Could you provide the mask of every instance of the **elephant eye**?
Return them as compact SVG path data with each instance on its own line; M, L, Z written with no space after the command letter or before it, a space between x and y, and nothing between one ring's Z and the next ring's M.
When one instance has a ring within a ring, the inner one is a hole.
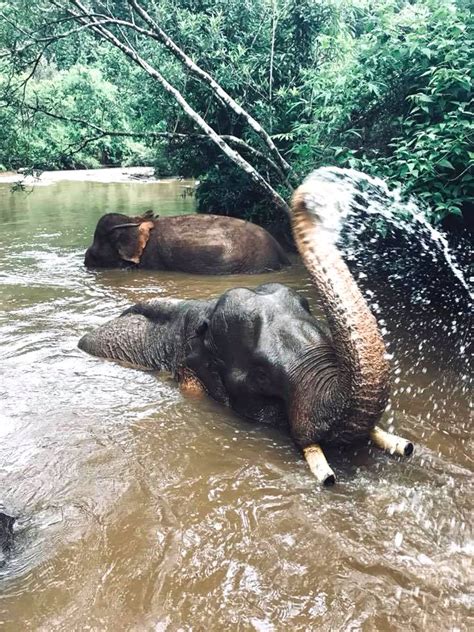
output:
M207 330L209 325L209 321L206 319L201 323L200 323L196 329L196 335L200 337L204 335L205 334Z

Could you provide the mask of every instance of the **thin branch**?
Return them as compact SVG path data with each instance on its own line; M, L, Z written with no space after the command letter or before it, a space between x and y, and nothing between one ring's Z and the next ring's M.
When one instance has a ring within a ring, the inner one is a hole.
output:
M21 27L14 22L7 16L2 12L0 12L0 17L11 26L16 30L23 34L24 35L29 36L29 34Z
M155 34L155 38L164 45L193 73L205 83L238 115L243 117L254 131L260 136L271 152L277 162L285 172L290 172L290 166L281 155L270 137L258 122L235 101L213 78L192 61L158 25L148 13L140 6L136 0L127 0L128 2L149 26Z
M54 42L48 40L45 44L37 57L33 63L33 66L30 72L24 80L22 80L18 87L15 89L19 90L23 87L23 101L26 97L26 93L27 85L35 73L45 53L47 48Z
M285 201L256 170L253 166L227 144L188 103L179 91L173 86L154 68L134 50L118 39L112 32L89 17L86 9L79 0L70 0L82 13L78 14L68 9L68 13L75 15L82 24L89 24L91 29L102 38L107 40L120 50L162 85L166 92L172 95L177 102L186 113L210 138L221 150L225 155L249 175L254 182L264 190L277 206L289 214L290 210Z
M53 119L77 124L95 131L99 135L91 138L88 142L101 139L105 137L119 137L142 138L158 140L185 140L210 141L209 135L204 134L169 132L165 131L157 132L150 131L144 132L124 131L120 131L103 128L81 118L62 115L43 108L37 105L33 105L24 103L23 107L34 113L38 113ZM285 176L277 165L263 153L255 149L239 138L232 135L219 135L224 141L241 149L254 157L263 161L269 166L284 180Z
M62 153L62 155L72 156L82 151L85 147L94 142L101 140L107 136L107 134L101 134L96 136L87 138L83 140L80 144L74 143L69 144ZM75 150L67 151L74 146Z
M85 25L78 27L69 31L57 34L51 36L38 38L34 38L34 42L53 41L57 41L63 39L79 32L88 28L88 25ZM111 22L115 22L115 20L107 18L108 19L103 19L97 22L98 25L107 24Z

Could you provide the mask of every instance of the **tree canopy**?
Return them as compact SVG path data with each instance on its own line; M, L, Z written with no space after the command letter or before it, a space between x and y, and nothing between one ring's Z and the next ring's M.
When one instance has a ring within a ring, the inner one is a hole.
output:
M292 188L313 168L324 165L353 167L385 178L428 203L433 221L470 213L474 196L472 94L472 16L465 0L292 0L118 0L113 3L100 0L21 0L0 3L0 161L2 168L76 168L118 164L154 164L158 174L200 177L199 202L200 209L270 220L283 210Z

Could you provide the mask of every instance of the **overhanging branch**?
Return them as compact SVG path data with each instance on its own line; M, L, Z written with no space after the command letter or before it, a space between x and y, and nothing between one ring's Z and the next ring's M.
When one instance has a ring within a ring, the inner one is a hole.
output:
M111 130L77 117L63 115L45 109L38 105L23 103L22 107L34 113L38 113L53 119L77 124L84 128L88 128L97 133L97 135L86 140L86 144L99 140L105 137L120 137L141 138L159 140L192 140L209 142L210 138L205 134L172 132L164 131L156 132L150 131L142 132L119 130ZM219 135L226 142L237 147L243 151L264 162L277 173L280 177L284 178L284 175L276 164L264 154L260 152L241 139L232 135Z
M161 84L164 89L172 96L186 113L221 150L226 156L250 176L253 181L273 200L277 207L289 214L290 210L286 202L255 169L255 168L217 134L195 110L190 106L181 93L164 78L161 73L140 56L137 51L121 41L108 29L98 23L95 18L91 18L86 7L78 0L71 0L72 4L80 10L79 14L67 8L68 15L74 15L80 23L88 25L95 34L106 40L119 49L150 76Z
M187 55L174 42L159 26L143 7L142 8L136 0L127 0L128 4L132 7L149 26L153 32L152 37L160 42L195 75L202 81L208 85L217 96L230 108L238 115L243 117L250 126L260 137L267 146L275 160L285 174L290 171L290 166L281 155L270 137L258 122L231 97L210 75L201 68Z

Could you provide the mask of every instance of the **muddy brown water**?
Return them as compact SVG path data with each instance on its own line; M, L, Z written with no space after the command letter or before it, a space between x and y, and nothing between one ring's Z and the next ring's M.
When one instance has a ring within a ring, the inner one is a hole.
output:
M4 630L253 630L269 632L275 630L472 630L472 457L468 411L467 376L456 360L457 346L436 346L436 321L431 325L433 354L425 354L405 326L412 316L394 308L400 319L388 323L386 337L396 365L393 403L383 422L415 442L415 455L406 462L363 447L327 455L339 478L335 488L320 490L288 436L266 427L256 427L211 401L185 398L168 376L135 370L87 356L75 347L81 335L137 300L152 297L211 297L234 285L252 286L271 280L289 284L315 301L303 267L298 262L288 271L252 277L212 277L120 271L87 272L81 262L99 215L107 211L137 212L152 208L164 215L193 211L193 199L181 196L183 183L119 183L63 182L34 188L29 194L10 193L10 184L0 183L0 344L0 508L18 516L15 547L0 574L0 627Z

